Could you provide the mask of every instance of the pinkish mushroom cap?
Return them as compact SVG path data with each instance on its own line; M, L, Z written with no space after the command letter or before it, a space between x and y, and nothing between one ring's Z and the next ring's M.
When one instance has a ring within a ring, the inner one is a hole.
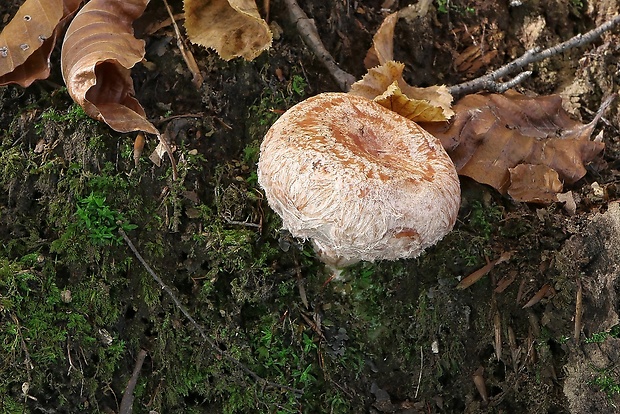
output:
M274 123L262 143L258 168L258 181L264 189L270 207L282 217L284 227L295 237L312 240L315 250L325 263L336 269L361 261L388 260L417 257L426 248L436 243L454 227L460 203L460 185L455 167L438 140L415 123L368 99L344 93L324 93L308 99L292 107Z

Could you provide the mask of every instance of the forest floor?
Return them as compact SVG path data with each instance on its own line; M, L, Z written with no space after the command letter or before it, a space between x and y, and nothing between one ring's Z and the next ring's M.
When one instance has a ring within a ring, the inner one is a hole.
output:
M269 22L276 35L272 47L253 61L223 61L212 50L191 46L206 82L197 89L178 50L171 25L145 36L143 28L168 17L161 1L153 0L135 27L146 42L146 61L132 70L137 97L156 126L173 138L180 177L174 181L167 158L158 167L147 158L158 142L149 138L142 158L134 166L132 134L120 134L86 116L69 98L60 73L58 49L52 56L52 76L26 89L16 86L0 87L0 413L117 413L139 356L146 356L133 391L133 413L608 413L620 405L620 332L618 326L620 254L620 115L615 102L597 128L607 148L588 168L587 175L571 187L577 206L520 204L490 188L462 177L462 204L455 230L417 259L352 265L342 280L326 283L330 275L309 246L280 230L281 221L269 208L257 182L256 167L262 136L281 113L299 101L322 92L340 89L301 39L281 0L270 1ZM435 0L425 18L397 22L394 57L406 64L405 77L412 86L453 85L479 76L514 59L533 46L548 47L593 28L619 13L617 1L549 0ZM538 95L560 94L573 118L589 122L605 97L618 91L620 35L611 31L594 43L530 66L534 75L516 89ZM416 2L405 0L307 0L299 3L316 24L323 43L341 67L359 79L366 71L362 61L384 16ZM468 289L455 289L459 281L510 250L511 256ZM136 258L118 230L123 229L144 259L178 299L177 304ZM0 5L0 21L5 25L22 1L11 0ZM532 306L525 306L543 288L545 296ZM170 2L179 14L181 1Z

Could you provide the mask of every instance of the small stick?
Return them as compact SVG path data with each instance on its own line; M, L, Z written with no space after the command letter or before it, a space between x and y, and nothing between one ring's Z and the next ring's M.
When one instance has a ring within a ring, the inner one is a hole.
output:
M159 126L170 121L174 119L183 118L202 118L204 117L204 113L197 113L193 114L184 114L174 115L167 117L155 120L156 119L150 119L149 121L156 126Z
M136 363L132 375L129 380L125 389L120 405L119 410L119 414L131 414L133 405L134 397L133 393L138 380L139 375L143 364L147 354L147 350L141 349L137 356Z
M192 81L197 88L200 88L202 85L204 80L201 73L196 61L191 51L187 50L185 46L179 29L173 14L168 4L167 0L163 0L165 6L170 17L177 39L177 45L181 54L187 65L193 77Z
M188 310L184 307L174 293L153 270L141 255L131 240L123 229L119 227L118 231L139 261L145 269L167 294L176 306L181 312L191 323L206 343L216 352L252 377L256 381L266 388L273 388L293 392L294 394L303 395L303 390L280 384L266 380L247 367L240 361L226 351L221 349L215 342L197 322L191 315Z
M581 281L577 278L577 288L575 309L574 328L574 341L578 344L580 339L582 327L583 301L583 289Z
M450 87L449 91L453 96L457 97L464 94L476 92L482 90L494 90L489 88L490 85L497 84L497 79L520 70L529 64L534 63L563 52L569 49L582 46L592 42L597 39L605 32L610 30L620 23L620 15L583 34L579 34L564 42L543 50L537 47L527 51L520 57L490 73L475 79ZM519 79L524 80L527 76Z
M420 347L420 369L417 387L416 386L416 391L414 397L414 399L417 399L418 394L420 387L422 377L423 369L423 365L424 361L423 356L423 349L424 348Z
M346 92L356 80L354 76L339 68L335 60L327 50L320 38L314 21L308 17L298 4L296 0L283 0L288 10L290 18L296 26L304 42L313 52L319 60L328 70L341 89Z

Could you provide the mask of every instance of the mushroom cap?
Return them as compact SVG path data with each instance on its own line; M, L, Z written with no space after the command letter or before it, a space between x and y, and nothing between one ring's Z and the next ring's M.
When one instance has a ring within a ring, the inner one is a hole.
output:
M319 257L331 267L340 268L360 261L391 260L416 257L426 248L436 243L454 227L460 204L460 185L455 167L439 141L414 122L368 99L344 93L323 93L301 102L284 113L271 127L261 145L258 166L258 182L263 188L270 207L282 217L284 227L295 237L312 240Z

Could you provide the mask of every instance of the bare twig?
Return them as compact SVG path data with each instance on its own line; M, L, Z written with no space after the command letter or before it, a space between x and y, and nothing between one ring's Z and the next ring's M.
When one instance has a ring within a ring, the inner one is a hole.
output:
M181 54L187 65L193 77L192 81L196 87L200 88L202 85L204 80L197 64L193 55L190 50L186 49L184 42L177 24L173 14L168 4L167 0L163 0L168 13L177 38L177 45Z
M414 399L417 399L422 377L423 371L424 360L423 355L423 349L424 348L420 347L420 369L418 381L415 394Z
M299 395L303 394L303 390L269 381L263 378L250 369L241 362L226 351L220 348L210 336L206 332L202 326L193 318L189 312L181 303L174 293L153 270L141 255L131 240L122 228L119 228L118 231L144 268L168 295L175 305L181 312L191 323L206 343L217 353L235 365L240 369L250 376L258 383L266 388L279 389L286 391L292 392Z
M582 327L583 302L583 289L581 281L578 278L576 282L577 284L577 288L575 309L574 326L574 341L578 344L580 339Z
M335 60L326 49L320 38L314 21L307 16L305 12L301 9L296 0L283 0L288 10L290 18L297 28L303 40L321 62L327 69L339 86L344 91L348 91L350 87L356 80L354 76L339 68Z
M131 414L133 405L134 397L133 393L143 364L147 354L147 350L141 349L137 356L136 361L135 367L125 389L120 405L119 410L119 414Z
M501 85L496 82L499 78L516 72L522 69L526 66L532 63L538 62L572 48L582 46L592 42L600 37L603 33L612 29L620 23L620 15L584 34L579 34L566 41L546 49L534 48L525 52L522 56L488 74L461 84L455 85L449 88L449 92L456 97L464 94L476 92L482 90L489 90L494 91ZM525 79L527 76L520 78L518 75L515 79L519 78L519 82L514 83L510 87L514 86ZM515 80L507 82L507 85Z

